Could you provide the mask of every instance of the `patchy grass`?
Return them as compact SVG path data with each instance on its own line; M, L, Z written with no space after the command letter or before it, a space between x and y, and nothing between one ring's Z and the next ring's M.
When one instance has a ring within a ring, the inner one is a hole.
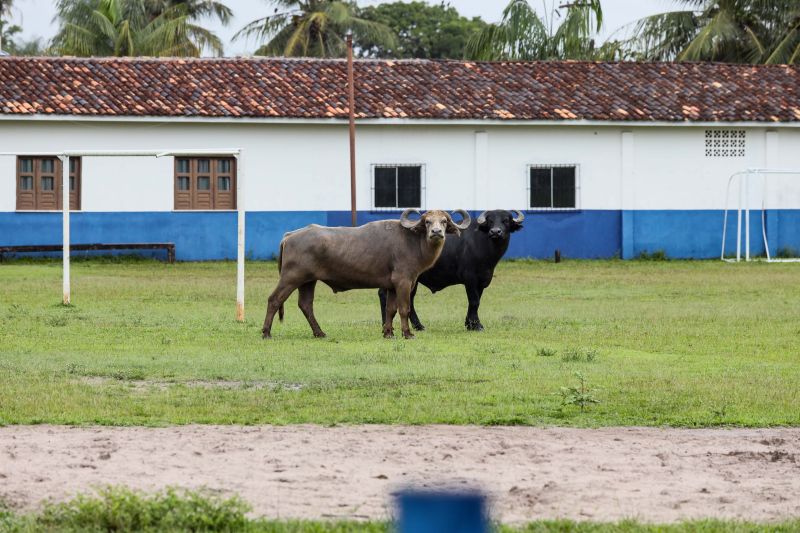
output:
M428 328L411 341L382 339L376 291L355 291L334 295L323 284L317 288L316 312L328 339L313 339L293 296L286 306L286 324L275 323L271 342L259 338L264 306L277 277L275 262L252 262L247 265L247 323L234 322L235 267L233 263L184 263L169 265L153 261L90 261L73 264L73 306L60 306L60 263L56 261L8 262L0 267L0 424L62 423L122 425L304 423L434 423L467 424L739 426L800 425L800 265L668 261L631 261L503 262L484 297L481 313L486 332L468 332L462 327L467 304L462 287L453 287L433 296L422 288L418 300L419 314ZM562 409L558 391L573 384L576 370L586 377L600 402L585 411ZM246 385L215 387L214 382Z
M237 497L225 498L210 492L194 492L171 488L151 495L118 487L101 489L94 495L81 495L67 502L46 504L40 512L32 514L18 514L0 505L0 530L9 533L29 533L40 532L63 533L124 531L157 532L200 531L207 532L285 533L389 533L395 530L394 524L386 522L339 522L277 521L247 517L248 505ZM717 521L687 522L669 525L650 525L629 521L617 523L604 523L561 521L539 521L520 527L497 525L492 529L498 533L756 533L764 532L777 533L798 531L800 521L771 524Z

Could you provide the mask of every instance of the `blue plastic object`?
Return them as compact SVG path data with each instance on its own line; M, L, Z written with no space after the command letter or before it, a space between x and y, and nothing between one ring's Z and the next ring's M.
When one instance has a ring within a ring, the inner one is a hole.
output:
M406 490L395 495L399 512L397 528L398 533L489 533L489 526L485 496L478 492L456 492L434 491Z

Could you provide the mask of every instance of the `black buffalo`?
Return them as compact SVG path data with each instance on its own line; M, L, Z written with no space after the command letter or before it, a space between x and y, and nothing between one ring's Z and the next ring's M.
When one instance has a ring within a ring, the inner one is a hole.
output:
M510 234L521 229L524 216L520 211L491 210L482 212L460 236L452 236L446 240L443 251L435 265L420 275L416 282L427 287L434 293L452 285L465 285L468 301L468 309L465 323L466 329L480 331L484 329L477 314L483 290L491 283L495 267L507 250L510 239ZM424 327L420 321L414 306L414 300L417 289L415 284L410 296L410 311L409 318L414 329L423 331ZM382 320L385 320L386 290L382 288L379 292Z

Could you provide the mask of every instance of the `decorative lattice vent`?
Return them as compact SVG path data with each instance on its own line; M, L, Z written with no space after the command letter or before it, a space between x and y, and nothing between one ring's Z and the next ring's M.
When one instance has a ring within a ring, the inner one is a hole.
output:
M706 157L744 157L746 148L746 130L716 129L705 131L705 153Z

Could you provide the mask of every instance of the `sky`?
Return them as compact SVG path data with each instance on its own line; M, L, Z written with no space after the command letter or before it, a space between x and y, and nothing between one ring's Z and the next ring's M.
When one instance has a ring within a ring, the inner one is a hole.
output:
M234 11L235 17L226 28L215 21L207 25L219 35L225 46L225 55L231 56L248 54L257 47L254 41L239 40L231 42L232 36L245 24L272 11L269 0L222 0ZM601 30L601 37L606 38L619 28L642 17L674 9L678 6L677 0L603 0L604 26ZM55 2L51 0L15 0L12 16L12 23L20 25L23 29L22 38L26 40L36 37L50 38L56 32L56 26L52 21L55 11ZM448 0L463 15L468 17L479 16L488 22L496 22L500 20L502 11L508 0ZM560 4L567 0L531 0L531 4L537 9L545 3L549 6L555 3ZM381 3L387 0L359 0L359 5L373 5Z

